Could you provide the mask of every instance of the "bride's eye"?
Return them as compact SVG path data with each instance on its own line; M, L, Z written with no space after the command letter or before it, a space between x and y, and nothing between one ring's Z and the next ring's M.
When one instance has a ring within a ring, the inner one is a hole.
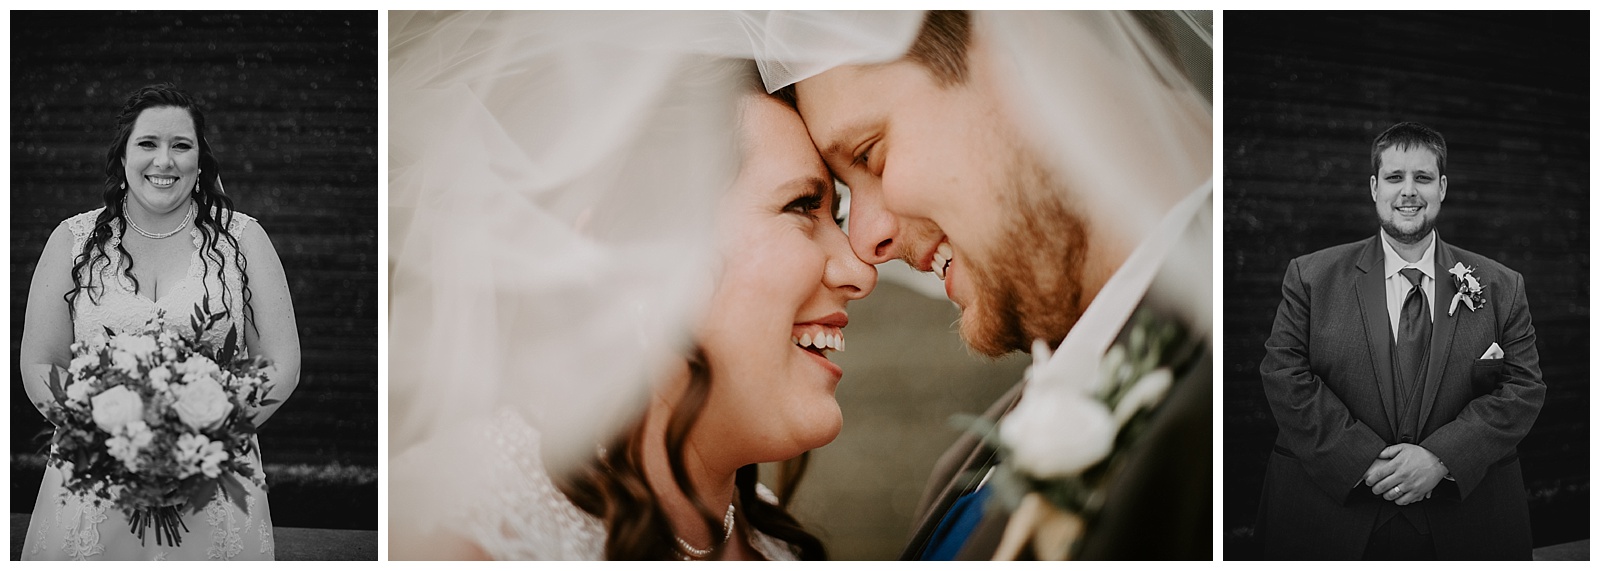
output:
M819 188L812 192L794 199L783 208L783 212L799 214L813 218L817 217L816 212L823 208L824 195Z

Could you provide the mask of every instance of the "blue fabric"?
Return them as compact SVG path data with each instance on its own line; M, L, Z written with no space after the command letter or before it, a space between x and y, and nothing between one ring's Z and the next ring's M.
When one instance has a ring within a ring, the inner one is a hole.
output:
M962 495L953 503L924 547L920 559L925 560L954 560L982 518L985 504L990 495L990 488L982 487L975 492Z

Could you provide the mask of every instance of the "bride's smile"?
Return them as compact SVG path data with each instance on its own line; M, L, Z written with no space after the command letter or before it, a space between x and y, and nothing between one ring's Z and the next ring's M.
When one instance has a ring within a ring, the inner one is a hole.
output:
M826 356L845 347L846 303L870 294L876 282L876 269L858 260L833 217L834 187L795 110L772 97L750 96L743 103L741 132L744 139L741 171L718 213L723 270L700 336L712 374L712 390L701 420L734 464L784 460L833 441L844 422L833 393L844 372Z

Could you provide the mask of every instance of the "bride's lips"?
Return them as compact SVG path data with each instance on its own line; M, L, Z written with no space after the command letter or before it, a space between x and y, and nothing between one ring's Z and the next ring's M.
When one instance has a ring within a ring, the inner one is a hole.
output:
M840 366L827 359L825 355L827 351L842 351L845 345L842 330L848 323L848 316L842 311L833 313L821 318L795 324L792 331L791 341L796 350L803 353L827 372L830 382L836 384L842 377L843 372Z
M148 174L144 176L148 183L157 188L170 188L178 182L179 178L174 175Z

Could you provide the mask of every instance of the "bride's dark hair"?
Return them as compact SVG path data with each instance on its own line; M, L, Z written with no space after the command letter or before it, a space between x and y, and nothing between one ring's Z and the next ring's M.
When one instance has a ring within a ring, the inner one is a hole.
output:
M644 422L637 422L593 461L564 478L556 478L558 487L574 504L603 521L607 531L604 553L607 560L658 560L677 558L676 536L670 522L643 473ZM796 547L801 560L825 560L825 547L786 510L804 473L810 452L780 463L775 505L757 495L759 464L750 464L738 469L735 475L737 526L746 539L751 528ZM697 350L689 361L689 383L668 421L664 439L674 482L695 507L712 538L722 529L722 514L714 512L698 500L683 464L684 447L688 434L701 414L711 389L710 373L702 352ZM726 546L718 545L709 557L717 558Z
M607 533L604 555L608 560L657 560L678 558L675 532L643 473L644 425L642 418L608 446L594 461L563 477L556 477L557 486L577 506L605 522ZM759 464L749 464L738 469L735 476L737 525L742 536L749 539L751 528L795 547L801 560L826 560L826 552L820 540L806 531L787 510L810 458L808 452L779 463L775 494L779 500L775 505L758 496ZM697 511L711 537L720 537L724 514L704 506L689 479L683 461L686 438L702 413L711 389L711 375L703 350L696 348L688 358L689 383L667 422L664 440L673 480ZM734 103L741 112L747 96L765 97L754 63L745 59L712 63L721 77L736 77L747 93ZM719 558L726 546L717 545L708 558ZM742 119L740 125L741 150L743 146Z
M170 107L186 110L193 121L199 152L199 166L202 173L197 188L191 195L198 209L193 222L202 236L201 253L203 274L215 270L219 282L223 282L223 269L227 263L218 247L219 240L226 240L234 252L233 261L241 278L244 313L247 322L254 323L249 305L251 294L246 271L247 262L240 251L238 239L225 230L232 222L233 202L223 193L219 183L221 166L205 136L205 118L199 107L188 94L167 82L142 87L127 98L116 120L117 129L106 155L104 188L102 195L105 208L98 216L81 252L77 253L71 272L74 287L63 296L72 315L73 301L86 290L91 301L97 304L104 284L94 286L99 270L111 263L106 247L114 232L119 236L127 232L122 203L128 191L123 162L128 141L137 118L144 110ZM116 247L125 263L121 272L133 285L135 293L139 288L139 281L132 273L134 261L120 241ZM229 293L224 286L221 312L229 314ZM209 290L203 278L201 285Z

